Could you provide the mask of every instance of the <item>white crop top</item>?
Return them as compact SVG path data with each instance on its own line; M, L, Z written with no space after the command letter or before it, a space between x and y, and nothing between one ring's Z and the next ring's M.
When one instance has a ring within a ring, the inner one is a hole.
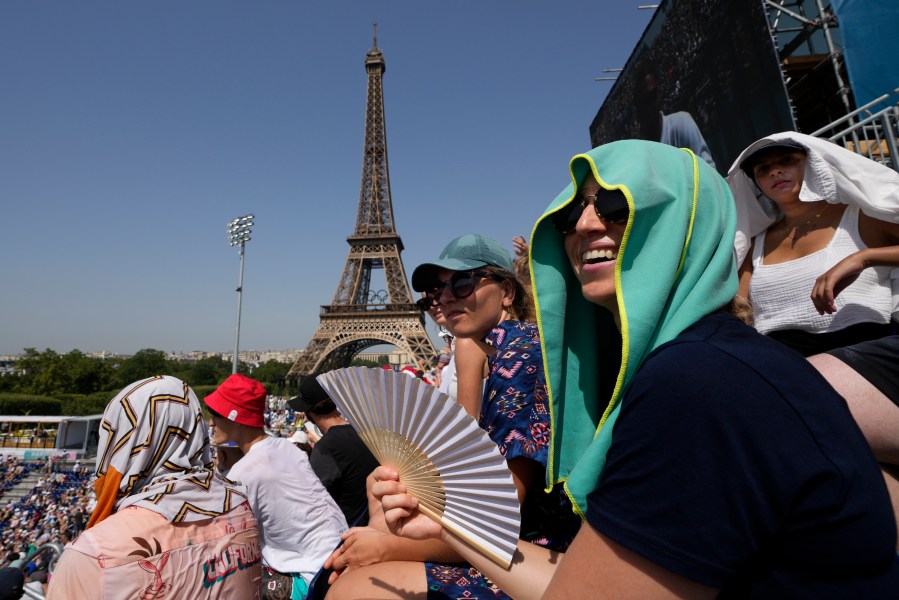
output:
M750 297L753 307L755 328L762 333L778 330L797 329L812 333L832 332L860 323L889 323L893 304L890 277L891 267L875 267L864 269L856 281L842 291L835 299L836 313L819 315L810 298L816 279L845 257L867 247L861 239L858 230L859 209L854 206L847 206L833 237L826 247L810 255L788 262L771 265L763 264L764 231L753 239L753 270L750 283Z

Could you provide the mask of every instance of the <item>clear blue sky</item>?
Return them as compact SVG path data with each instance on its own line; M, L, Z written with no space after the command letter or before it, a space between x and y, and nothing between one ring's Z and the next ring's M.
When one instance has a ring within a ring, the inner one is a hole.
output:
M318 325L319 305L331 303L349 249L345 239L353 231L361 173L366 77L363 65L375 18L387 66L384 82L390 176L397 231L405 244L403 259L408 276L416 265L435 258L447 241L468 231L492 235L510 247L513 234L529 233L535 219L566 183L568 158L589 146L588 127L611 84L593 81L606 68L623 66L653 13L623 0L554 2L546 0L325 2L208 0L140 2L101 1L45 2L11 0L0 5L0 193L3 228L0 245L0 354L19 353L25 348L132 353L140 349L229 351L233 348L239 263L237 249L227 247L226 223L241 214L256 213L253 240L247 245L240 349L303 348ZM384 287L376 272L372 287Z

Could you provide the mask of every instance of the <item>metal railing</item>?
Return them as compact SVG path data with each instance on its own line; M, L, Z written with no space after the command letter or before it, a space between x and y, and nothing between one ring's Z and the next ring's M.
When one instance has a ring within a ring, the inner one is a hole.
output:
M42 545L27 555L27 557L23 560L23 564L33 560L40 555L45 555L46 569L48 573L52 574L56 564L64 549L62 545L58 543L53 542ZM27 598L35 600L44 600L46 595L26 587L23 591L23 598Z
M874 112L875 107L899 92L899 87L891 93L885 94L811 134L817 137L821 137L867 157L899 172L899 152L897 152L897 138L899 138L899 103L889 105Z

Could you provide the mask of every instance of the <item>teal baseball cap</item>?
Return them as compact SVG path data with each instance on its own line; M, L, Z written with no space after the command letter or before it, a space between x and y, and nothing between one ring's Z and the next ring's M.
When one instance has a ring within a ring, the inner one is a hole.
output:
M495 239L478 234L466 234L451 241L444 249L437 260L419 265L412 273L412 288L418 292L426 291L429 284L433 282L437 270L444 269L455 271L466 271L487 266L494 266L514 273L514 268L510 254L502 244Z

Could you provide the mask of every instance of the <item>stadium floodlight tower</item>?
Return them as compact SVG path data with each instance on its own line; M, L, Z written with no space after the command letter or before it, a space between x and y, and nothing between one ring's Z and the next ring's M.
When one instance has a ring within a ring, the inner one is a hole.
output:
M233 358L232 373L237 373L238 369L239 344L242 294L245 248L246 242L250 241L251 229L254 223L254 214L249 214L234 219L228 224L229 246L239 246L240 265L239 280L239 284L236 290L237 294L237 318L234 353Z

